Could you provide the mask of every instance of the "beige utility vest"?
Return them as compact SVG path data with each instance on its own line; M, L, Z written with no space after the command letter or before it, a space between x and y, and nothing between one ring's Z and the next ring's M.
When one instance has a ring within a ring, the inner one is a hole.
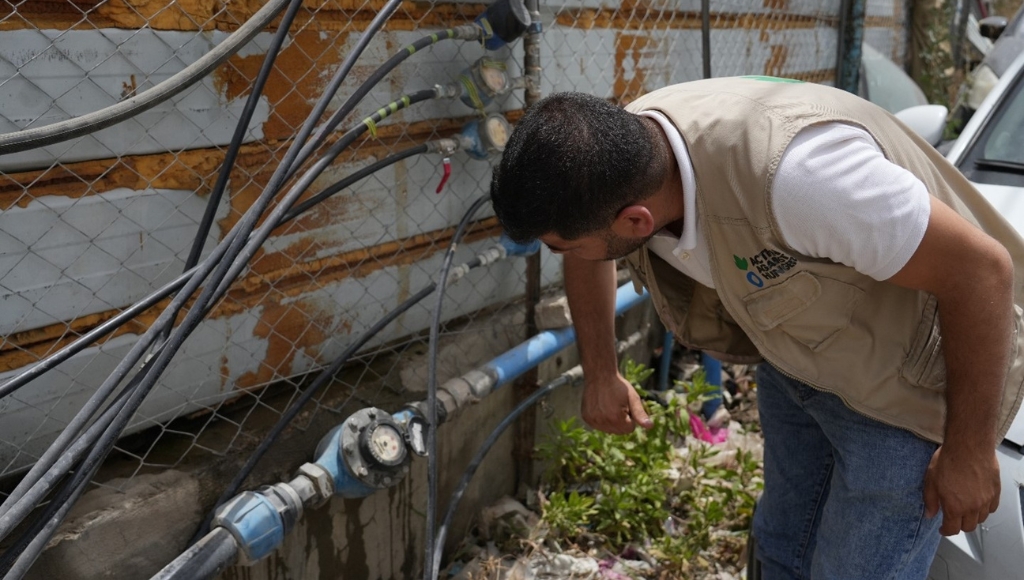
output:
M695 282L643 247L626 258L636 282L648 288L659 316L683 344L734 359L763 357L780 371L821 390L837 394L854 411L941 443L945 422L945 370L936 304L932 295L872 279L844 265L799 254L784 243L771 208L772 183L780 158L794 136L807 125L840 121L861 127L872 135L887 158L921 178L929 192L1008 247L1014 266L1014 304L1024 304L1024 241L961 174L933 148L883 110L848 93L828 87L762 77L709 79L667 87L641 97L626 108L630 111L659 110L673 123L686 143L695 174L697 212L710 253L710 268L716 291ZM1024 333L1020 333L1020 308L1006 314L1015 319L1009 366L998 423L1000 439L1005 435L1021 402L1024 373Z

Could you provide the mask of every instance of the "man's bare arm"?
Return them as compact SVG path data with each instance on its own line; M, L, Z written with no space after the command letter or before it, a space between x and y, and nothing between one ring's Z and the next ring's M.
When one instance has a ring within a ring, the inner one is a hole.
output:
M902 286L926 291L936 296L943 337L943 352L947 369L947 414L944 443L934 456L925 479L925 504L930 515L943 511L944 519L941 531L946 535L972 530L998 506L1000 488L999 469L995 454L998 415L1008 361L1013 309L1013 268L1008 252L999 243L971 225L943 203L932 197L930 219L922 242L908 263L889 281Z
M649 429L651 423L635 390L619 373L615 349L614 312L616 285L615 264L611 261L591 261L565 254L563 260L566 292L576 332L581 361L586 377L581 411L585 423L597 429L612 433L629 433L638 424Z

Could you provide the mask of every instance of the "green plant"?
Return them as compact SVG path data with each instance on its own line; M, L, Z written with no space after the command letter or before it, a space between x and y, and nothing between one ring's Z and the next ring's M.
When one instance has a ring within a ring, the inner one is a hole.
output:
M589 524L590 518L598 511L594 509L595 500L591 497L573 491L567 494L563 493L553 493L548 496L547 501L543 508L543 518L553 533L560 537L574 536Z
M547 500L542 516L554 538L575 542L584 534L601 536L611 550L620 550L629 543L648 544L652 553L661 560L665 577L686 577L692 569L709 567L709 550L737 560L761 484L760 466L749 452L735 451L735 457L721 458L719 448L699 442L686 442L690 432L690 413L696 411L714 389L699 371L689 383L677 385L676 392L665 400L657 399L638 387L653 371L628 359L622 366L623 375L634 384L643 398L659 402L647 406L654 424L650 430L637 429L629 435L619 436L586 429L573 419L556 422L550 438L537 447L537 455L548 464L543 483Z

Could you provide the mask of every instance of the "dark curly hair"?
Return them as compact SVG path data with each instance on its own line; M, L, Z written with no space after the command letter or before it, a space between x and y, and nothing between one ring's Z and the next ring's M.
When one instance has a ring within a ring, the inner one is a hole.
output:
M532 107L516 126L492 178L491 195L496 215L511 238L522 242L551 232L569 241L609 227L621 209L653 195L669 178L671 152L660 136L660 130L653 121L628 112L594 96L581 93L556 93L542 100Z

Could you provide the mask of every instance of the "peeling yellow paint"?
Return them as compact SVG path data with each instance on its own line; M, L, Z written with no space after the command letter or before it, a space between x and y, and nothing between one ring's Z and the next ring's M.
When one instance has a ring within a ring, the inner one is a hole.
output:
M616 35L615 46L615 72L613 88L614 97L621 104L629 103L646 92L645 85L647 71L641 66L643 51L656 42L644 35L620 33ZM626 78L626 60L632 60L632 74L631 78Z
M780 77L784 76L783 70L788 56L788 47L784 45L772 45L770 48L770 55L767 60L764 67L764 75Z
M265 0L79 0L72 2L53 0L25 0L19 3L7 2L0 3L0 30L50 28L58 30L92 30L100 28L150 29L182 31L214 30L233 31L263 7ZM307 0L296 17L293 29L310 28L327 31L363 31L383 7L387 0ZM446 4L433 6L419 2L404 2L384 26L384 30L407 30L437 28L471 21L486 8L486 3ZM279 15L267 30L273 32L280 19ZM82 18L87 11L89 18Z
M663 30L700 29L702 25L700 12L674 11L637 8L625 11L610 9L566 9L557 13L555 20L557 25L581 29L603 28L623 30ZM835 17L820 15L741 14L713 13L711 20L712 29L786 30L797 29L807 29L824 26L835 26L837 21Z

